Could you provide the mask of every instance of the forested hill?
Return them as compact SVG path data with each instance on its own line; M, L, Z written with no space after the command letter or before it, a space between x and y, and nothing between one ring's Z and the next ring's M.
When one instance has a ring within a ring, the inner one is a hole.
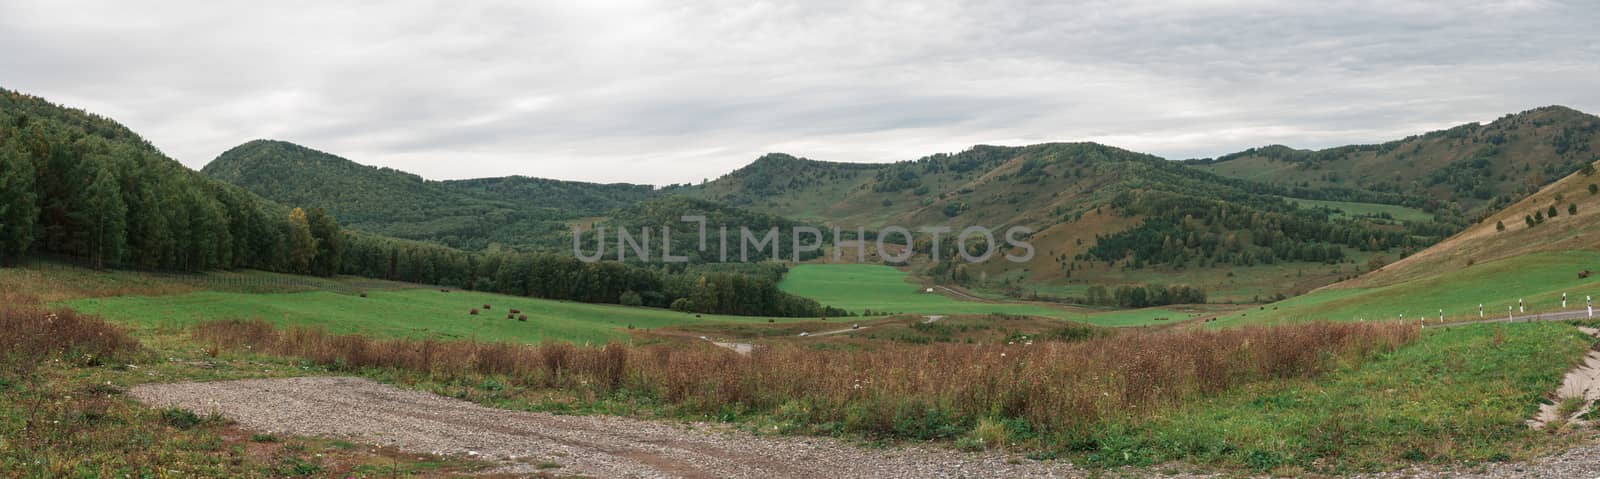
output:
M289 208L187 168L164 155L133 132L111 120L13 91L0 90L0 267L38 254L84 258L94 266L196 271L243 268L318 275L347 274L577 301L668 307L697 312L781 316L838 315L842 312L776 290L782 266L721 270L709 266L668 269L637 267L615 262L582 263L568 255L501 252L471 253L432 243L394 239L342 229L333 216L319 208Z
M518 177L495 178L455 181L431 181L403 171L362 165L328 153L281 141L255 140L229 150L203 168L204 174L242 187L267 198L289 205L323 207L354 229L401 238L432 241L467 250L484 250L495 244L522 249L550 250L566 244L566 220L596 215L652 197L655 189L646 185L613 184L609 185Z
M127 264L145 267L190 270L243 267L282 271L310 268L310 264L291 264L290 210L262 201L242 189L206 178L170 159L133 132L111 120L79 110L57 106L37 97L0 89L0 246L0 258L11 261L32 252L79 256L100 264Z
M1380 144L1345 146L1313 151L1273 145L1210 159L1186 160L1186 164L1224 176L1254 180L1282 187L1321 188L1343 188L1389 193L1420 199L1418 206L1431 211L1455 209L1462 216L1474 218L1506 206L1600 158L1600 118L1565 107L1551 106L1504 116L1486 125L1472 123Z

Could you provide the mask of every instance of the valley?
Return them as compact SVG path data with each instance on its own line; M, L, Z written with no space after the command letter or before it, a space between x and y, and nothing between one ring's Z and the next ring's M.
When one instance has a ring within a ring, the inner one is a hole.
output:
M704 184L649 186L508 177L437 181L281 141L257 140L229 149L200 171L189 170L113 120L6 90L0 109L0 343L7 347L0 379L0 469L32 476L446 477L501 474L546 477L628 474L694 477L839 473L847 476L977 474L1090 477L1107 474L1352 475L1545 465L1552 454L1594 446L1593 401L1561 392L1562 376L1581 363L1596 340L1577 329L1591 320L1485 322L1513 306L1521 315L1573 310L1600 291L1600 253L1591 216L1600 210L1589 147L1600 119L1554 106L1384 144L1310 151L1269 146L1211 160L1176 161L1096 143L985 146L891 163L834 163L774 153ZM956 241L888 241L905 262L855 254L831 239L804 257L725 262L698 244L684 215L789 236L808 227L839 226L870 242L891 226L1027 227L1031 261L962 263ZM670 247L683 262L642 261L637 253L668 241L572 240L572 228L638 231L674 227ZM295 397L314 390L313 406L281 410L256 400L215 401L215 397ZM797 444L824 458L772 458L765 451ZM1536 431L1525 424L1542 410L1555 418ZM578 253L610 248L594 262L574 256Z

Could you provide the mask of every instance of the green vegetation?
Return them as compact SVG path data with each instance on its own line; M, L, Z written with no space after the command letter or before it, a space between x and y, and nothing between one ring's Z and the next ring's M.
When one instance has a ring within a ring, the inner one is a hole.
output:
M1468 218L1504 207L1538 190L1542 185L1581 170L1593 160L1593 149L1600 146L1600 118L1564 107L1552 106L1505 116L1487 125L1472 123L1380 144L1344 146L1315 151L1299 150L1279 145L1256 148L1212 159L1190 160L1185 163L1220 175L1254 181L1292 189L1359 192L1366 199L1319 197L1296 193L1295 197L1405 205L1445 217Z
M343 158L287 142L255 140L226 151L202 170L207 176L239 186L261 196L289 206L322 207L354 229L386 236L435 242L462 249L483 250L494 244L551 251L565 246L566 220L601 214L654 196L653 188L645 185L606 185L517 177L434 182L403 171L361 165Z
M323 369L292 359L260 357L248 362L220 360L174 335L181 331L130 330L66 310L42 310L30 293L75 294L74 290L56 290L53 286L74 284L64 278L46 277L46 288L36 284L18 285L6 269L0 276L0 361L0 469L8 477L229 477L252 478L311 477L431 477L465 474L482 468L483 464L466 460L393 453L334 440L246 433L225 419L180 409L156 409L143 406L126 394L129 387L146 382L204 381L323 373ZM100 285L120 289L150 287L116 278Z
M1516 307L1520 298L1530 313L1559 310L1562 292L1568 293L1573 302L1568 307L1581 307L1584 295L1600 295L1600 277L1578 279L1576 273L1600 262L1600 251L1569 251L1554 253L1537 253L1469 266L1463 269L1382 287L1327 289L1223 317L1210 324L1220 326L1324 320L1343 321L1397 319L1403 314L1406 318L1437 320L1441 308L1450 319L1477 319L1477 305L1484 304L1487 318L1505 318L1508 307Z
M628 339L628 328L647 329L694 322L765 322L765 318L734 316L697 315L667 310L554 301L463 291L441 292L437 290L409 289L367 292L368 297L328 292L267 294L207 292L160 296L123 296L81 299L62 304L77 311L98 315L114 322L146 328L174 329L212 320L261 318L279 326L315 326L340 334L360 333L374 336L522 342L562 341L597 344ZM529 318L526 322L506 318L513 308ZM468 312L485 304L493 306L473 316Z
M948 315L997 313L1039 316L1070 320L1103 326L1131 326L1164 324L1156 319L1175 320L1186 318L1186 313L1158 308L1102 312L1090 309L1072 309L1044 305L992 303L959 300L939 294L926 293L923 288L907 281L907 274L894 268L880 265L838 264L803 264L795 266L778 286L782 290L799 296L816 299L853 312L932 314Z
M1348 218L1374 218L1391 219L1402 222L1424 222L1433 220L1433 215L1416 208L1385 204L1302 199L1284 198L1304 208L1322 208L1336 212L1335 217Z
M1547 323L1510 325L1480 325L1425 330L1420 341L1361 365L1311 380L1291 380L1247 386L1211 401L1192 403L1176 411L1148 421L1134 421L1089 433L1063 454L1078 450L1086 463L1101 465L1147 465L1176 460L1223 464L1293 476L1308 472L1335 473L1382 470L1404 463L1450 464L1509 460L1548 452L1553 443L1523 424L1594 341L1568 325Z

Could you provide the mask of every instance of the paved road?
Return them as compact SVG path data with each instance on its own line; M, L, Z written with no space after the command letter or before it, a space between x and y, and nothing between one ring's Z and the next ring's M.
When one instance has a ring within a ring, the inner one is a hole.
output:
M1505 316L1497 318L1490 317L1485 319L1465 321L1450 322L1443 324L1424 322L1424 326L1431 327L1448 327L1474 324L1546 321L1560 321L1584 319L1590 319L1589 311L1585 310L1572 310L1568 311L1549 312L1529 314Z

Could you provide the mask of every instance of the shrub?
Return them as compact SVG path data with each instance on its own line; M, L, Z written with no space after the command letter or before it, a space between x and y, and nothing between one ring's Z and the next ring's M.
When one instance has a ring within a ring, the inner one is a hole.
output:
M122 329L91 316L81 315L68 309L48 310L36 306L36 300L19 294L0 292L0 367L0 376L15 372L25 372L47 360L54 359L73 364L90 366L102 364L112 360L129 361L141 350L140 344Z
M688 312L693 310L693 301L688 298L679 298L670 303L670 309L681 312Z
M1576 215L1578 210L1576 203L1570 203L1567 209L1569 215Z
M169 408L161 411L162 418L165 423L175 428L184 430L191 429L197 426L202 422L201 418L191 411L175 408Z
M1591 183L1588 187L1588 190L1591 195L1600 194L1600 185L1595 184Z
M503 378L513 386L558 388L582 397L604 397L624 392L692 414L716 415L770 412L789 402L804 404L812 424L836 424L842 431L914 439L982 438L984 443L1003 434L993 423L976 433L986 417L1017 421L1008 434L1047 434L1078 430L1104 422L1156 413L1187 401L1246 385L1285 378L1307 378L1348 366L1416 339L1415 325L1391 323L1315 323L1209 331L1191 330L1123 334L1070 342L1037 342L1029 346L977 345L944 343L928 346L892 345L870 350L818 352L806 346L777 344L748 357L717 348L683 349L667 345L582 347L560 342L537 345L406 339L379 340L356 335L335 336L317 329L295 328L280 332L258 320L202 323L191 330L196 340L222 345L246 343L256 351L300 357L320 364L343 368L390 368L421 373L442 381L481 380L481 374ZM262 328L272 333L259 338Z
M629 290L622 292L619 298L619 305L634 307L642 306L643 302L641 295L634 291Z

